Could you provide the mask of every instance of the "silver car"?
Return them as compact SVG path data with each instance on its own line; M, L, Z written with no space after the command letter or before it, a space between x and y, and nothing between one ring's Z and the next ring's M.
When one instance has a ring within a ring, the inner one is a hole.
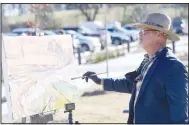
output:
M94 37L84 36L72 30L67 30L66 32L67 34L71 34L74 39L78 39L80 43L81 51L84 51L82 52L86 51L90 51L92 52L100 50L101 48L100 40L99 39Z

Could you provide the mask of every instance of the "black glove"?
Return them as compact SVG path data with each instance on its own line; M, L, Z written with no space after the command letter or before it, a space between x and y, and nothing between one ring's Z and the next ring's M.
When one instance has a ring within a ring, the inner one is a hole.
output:
M97 73L93 72L88 71L88 73L87 71L84 75L83 73L83 78L81 78L86 80L84 81L88 82L88 79L90 79L97 84L101 84L101 79L96 76L98 75L93 75ZM92 76L91 77L91 75L92 75Z
M131 79L131 80L135 80L136 78L139 74L138 75L137 71L132 71L134 72L130 72L126 74L125 73L125 77Z

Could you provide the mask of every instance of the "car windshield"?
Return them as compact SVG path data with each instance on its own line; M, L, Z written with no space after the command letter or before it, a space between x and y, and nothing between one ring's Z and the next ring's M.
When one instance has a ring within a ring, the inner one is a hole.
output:
M125 33L125 29L121 27L116 27L116 30L120 32Z
M90 29L83 26L81 26L80 29L86 33L90 33L89 34L94 32Z
M84 36L79 33L76 32L73 34L77 37L82 37Z
M75 35L73 36L75 37L81 38L85 37L81 34L71 30L67 30L69 31L65 31L69 34Z

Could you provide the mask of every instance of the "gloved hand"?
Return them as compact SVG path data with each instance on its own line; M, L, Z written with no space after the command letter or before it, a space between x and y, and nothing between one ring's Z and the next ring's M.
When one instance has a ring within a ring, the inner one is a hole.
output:
M84 81L88 82L88 79L90 79L97 84L101 84L101 79L97 77L99 76L95 75L93 75L97 73L93 72L88 71L88 73L87 71L84 75L83 73L83 78L81 78L86 80Z
M125 73L125 77L131 79L131 80L135 80L136 78L139 74L135 71L131 72L130 72L126 74Z

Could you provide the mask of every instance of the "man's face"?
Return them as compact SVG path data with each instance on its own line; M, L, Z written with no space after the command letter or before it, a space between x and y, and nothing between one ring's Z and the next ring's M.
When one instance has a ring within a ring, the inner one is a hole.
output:
M159 31L151 29L145 28L147 29L143 29L141 30L139 36L140 34L140 40L139 38L141 46L145 49L146 48L153 47L156 43L156 42L159 38L158 33L161 33Z

